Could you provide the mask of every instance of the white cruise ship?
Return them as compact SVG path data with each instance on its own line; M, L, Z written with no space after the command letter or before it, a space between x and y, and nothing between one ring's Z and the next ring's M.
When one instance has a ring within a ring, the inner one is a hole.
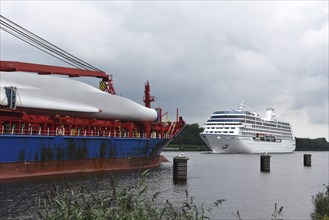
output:
M215 111L205 123L203 127L204 131L199 134L203 140L214 153L289 153L295 150L295 139L292 133L290 124L285 122L280 121L275 118L275 113L273 108L267 108L264 119L258 114L247 111L243 109L243 103L240 105L238 110L224 111Z

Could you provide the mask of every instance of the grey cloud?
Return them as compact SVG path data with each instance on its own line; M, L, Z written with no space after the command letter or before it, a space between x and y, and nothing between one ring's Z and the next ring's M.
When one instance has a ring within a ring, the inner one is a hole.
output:
M188 123L203 123L212 111L227 108L235 108L244 98L249 109L262 114L265 108L273 105L286 120L294 119L295 114L305 115L305 123L309 126L320 126L321 133L308 134L299 125L297 120L291 123L297 123L297 136L328 136L328 115L320 114L328 109L328 2L224 2L220 1L196 2L96 2L82 1L84 2L63 2L54 4L46 2L1 2L2 14L59 46L109 73L114 74L114 83L117 93L142 103L143 85L147 79L151 82L151 93L157 97L154 107L160 106L174 115L177 106ZM54 60L30 51L19 43L15 45L12 40L1 38L1 44L7 44L1 51L1 59L17 57L23 61L44 62L53 64Z

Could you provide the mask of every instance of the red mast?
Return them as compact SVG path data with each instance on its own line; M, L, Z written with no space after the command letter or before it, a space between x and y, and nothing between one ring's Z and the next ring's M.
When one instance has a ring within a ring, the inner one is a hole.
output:
M144 96L144 100L143 100L145 104L145 105L147 108L151 108L151 102L154 102L155 101L155 97L150 95L150 85L148 80L145 84Z

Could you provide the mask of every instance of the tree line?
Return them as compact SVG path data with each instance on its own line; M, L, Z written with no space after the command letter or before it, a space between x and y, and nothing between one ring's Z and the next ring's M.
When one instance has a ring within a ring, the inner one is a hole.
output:
M299 151L308 151L306 150L315 151L328 151L329 149L329 143L324 137L322 138L311 139L309 138L297 138L296 136L296 150Z
M197 124L195 123L193 124L187 124L183 130L181 131L179 135L174 138L170 145L173 146L182 146L180 145L189 146L193 146L198 148L199 149L204 149L206 145L200 137L199 134L204 129ZM313 139L307 138L300 138L296 137L296 151L328 151L329 149L329 143L324 137L320 138Z

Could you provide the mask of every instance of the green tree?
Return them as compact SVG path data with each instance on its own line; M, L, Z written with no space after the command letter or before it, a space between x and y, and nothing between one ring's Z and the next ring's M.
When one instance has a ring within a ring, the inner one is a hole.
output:
M198 124L196 123L192 124L187 124L178 136L174 138L174 140L170 143L173 145L197 145L201 146L206 144L204 143L199 135L199 133L203 131L203 128L200 128Z
M328 151L329 149L329 142L324 138L318 138L314 139L306 138L297 138L296 136L296 150L299 151L311 150L312 151Z

